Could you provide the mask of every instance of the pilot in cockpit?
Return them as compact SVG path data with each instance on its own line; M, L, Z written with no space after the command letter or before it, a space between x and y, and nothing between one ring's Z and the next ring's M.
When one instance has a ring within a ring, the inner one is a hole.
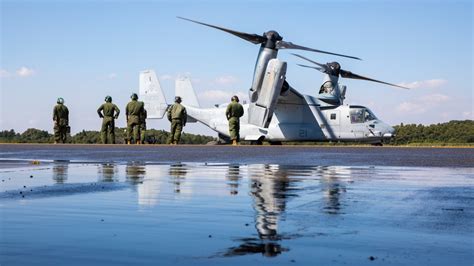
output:
M326 93L330 94L334 94L334 87L331 81L327 81L323 83L320 88L319 94Z

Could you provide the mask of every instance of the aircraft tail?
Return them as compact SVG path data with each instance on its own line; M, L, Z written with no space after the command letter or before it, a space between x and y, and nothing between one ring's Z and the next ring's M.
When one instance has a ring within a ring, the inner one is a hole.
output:
M139 83L139 90L140 98L145 104L145 108L147 111L147 118L155 118L162 119L168 107L168 104L165 97L155 73L154 70L145 70L140 72Z
M192 86L190 79L187 77L181 77L176 79L175 84L175 94L176 96L180 96L182 99L183 104L193 107L200 107L199 102L197 98L197 96Z

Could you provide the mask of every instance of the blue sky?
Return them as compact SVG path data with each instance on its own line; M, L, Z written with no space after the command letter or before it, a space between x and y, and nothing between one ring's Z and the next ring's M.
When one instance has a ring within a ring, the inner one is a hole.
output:
M178 15L241 31L259 34L271 29L277 30L288 41L313 48L362 57L363 61L359 61L303 51L298 53L322 63L338 60L343 69L389 82L406 85L414 88L408 91L370 82L351 80L341 80L348 88L346 103L365 105L372 109L379 118L391 124L408 123L427 124L444 122L454 119L473 119L473 5L470 1L192 1L1 1L0 71L1 93L0 129L14 129L20 132L31 127L52 131L51 112L57 97L63 97L71 112L71 124L73 132L84 129L99 129L101 122L95 111L106 95L112 95L116 104L123 110L132 92L137 91L139 71L152 68L157 72L168 99L174 98L174 78L180 75L190 76L202 104L207 106L228 101L231 94L246 95L251 82L258 47L225 33L177 19ZM318 72L298 67L301 60L290 55L291 50L280 50L279 58L288 62L287 78L291 85L303 93L315 95L323 76ZM190 125L184 130L190 132L212 134L204 125ZM148 122L150 127L168 130L168 122L154 120ZM122 115L117 124L124 127L126 121Z

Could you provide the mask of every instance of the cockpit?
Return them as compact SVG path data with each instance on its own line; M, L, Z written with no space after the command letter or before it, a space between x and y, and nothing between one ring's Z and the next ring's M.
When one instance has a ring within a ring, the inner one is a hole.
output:
M325 93L334 95L335 94L335 90L332 82L330 81L325 81L321 86L319 92L319 94L323 94Z
M363 123L369 121L376 120L377 118L368 108L361 106L350 106L350 117L351 123Z

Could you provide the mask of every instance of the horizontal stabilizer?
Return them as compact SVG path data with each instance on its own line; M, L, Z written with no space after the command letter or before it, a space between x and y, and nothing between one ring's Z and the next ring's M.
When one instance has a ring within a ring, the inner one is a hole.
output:
M168 105L165 97L155 73L153 70L146 70L141 72L140 71L139 84L139 90L140 98L145 104L145 108L147 111L147 118L156 118L161 119L167 111Z
M197 96L192 86L190 79L187 77L180 77L176 79L175 84L175 94L176 96L180 96L182 99L182 103L186 106L196 107L200 107L197 97Z

